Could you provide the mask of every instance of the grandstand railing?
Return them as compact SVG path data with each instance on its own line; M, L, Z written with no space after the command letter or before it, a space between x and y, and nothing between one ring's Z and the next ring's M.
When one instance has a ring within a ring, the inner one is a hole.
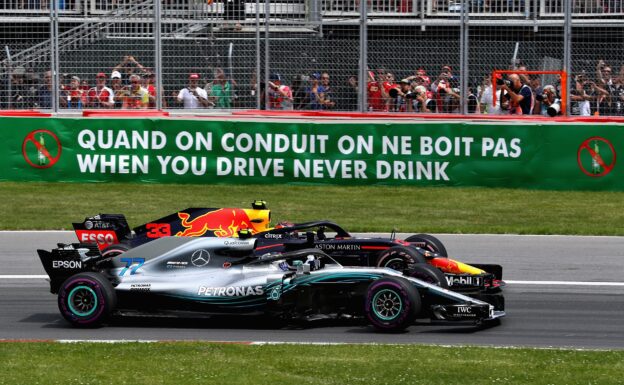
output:
M471 17L484 18L506 18L563 19L563 0L467 0L467 11ZM456 17L461 11L462 0L367 0L369 15L386 17L419 16L425 18L441 18ZM330 19L336 16L351 18L359 17L359 0L281 0L269 2L271 14L296 15L308 16L311 1L319 1L324 16ZM59 4L59 13L66 17L99 17L134 6L138 2L131 0L57 0ZM595 19L611 19L624 16L624 0L572 0L572 16ZM191 15L195 18L206 17L212 18L223 13L223 1L177 0L162 1L163 14L172 15ZM20 16L49 14L50 0L5 0L0 3L0 18L4 15ZM248 1L246 5L246 14L255 15L255 1ZM264 2L260 2L260 14L264 14Z

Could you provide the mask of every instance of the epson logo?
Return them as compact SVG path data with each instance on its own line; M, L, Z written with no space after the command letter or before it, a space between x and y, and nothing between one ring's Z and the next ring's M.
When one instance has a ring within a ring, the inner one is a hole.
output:
M268 239L281 239L283 238L283 234L274 234L268 233L267 235L266 233L264 237Z
M82 262L80 261L69 261L63 260L65 261L60 261L54 260L52 263L52 267L56 269L58 268L69 269L81 269L82 267Z

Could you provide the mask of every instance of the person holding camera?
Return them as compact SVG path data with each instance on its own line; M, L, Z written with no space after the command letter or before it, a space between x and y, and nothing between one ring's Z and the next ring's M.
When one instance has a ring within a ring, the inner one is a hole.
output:
M509 110L510 114L523 115L530 115L533 110L534 102L533 92L529 86L523 83L518 74L512 74L506 79L499 79L498 82L502 90L507 92L507 97L509 104Z
M570 99L572 101L571 108L571 115L587 116L591 116L593 112L599 111L603 108L603 113L608 105L607 101L609 92L592 81L588 79L583 72L575 77L575 87L571 90ZM592 106L592 102L596 103Z
M191 73L189 76L189 86L180 90L177 96L177 102L182 103L185 109L208 108L215 105L209 101L207 93L204 89L198 86L200 78L199 74L195 73Z
M293 110L293 98L292 91L289 86L281 84L282 79L280 74L276 73L272 73L267 84L268 88L268 109L287 110Z
M123 73L128 80L131 75L135 74L135 72L140 73L146 72L146 68L140 63L131 55L126 55L123 59L118 65L113 68L113 72L117 71L121 75Z
M540 110L539 114L544 116L548 116L553 117L561 114L561 101L558 97L555 87L552 85L547 85L542 88L542 93L538 93L535 97L536 101L540 103Z

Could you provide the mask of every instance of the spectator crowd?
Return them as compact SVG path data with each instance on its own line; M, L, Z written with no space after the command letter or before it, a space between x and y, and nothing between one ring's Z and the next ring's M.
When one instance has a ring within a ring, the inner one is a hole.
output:
M271 73L267 82L257 82L256 73L249 78L250 89L237 90L247 94L252 102L248 107L239 102L235 91L236 83L222 68L215 68L209 82L198 73L187 73L187 86L168 93L161 87L162 104L164 108L206 109L255 108L255 97L259 92L262 108L285 110L329 110L356 111L360 87L356 76L349 76L333 85L330 70L296 75L290 82L277 72ZM365 89L369 111L388 112L437 113L461 113L461 99L460 78L449 65L444 65L432 76L422 67L400 79L393 72L381 69L368 71ZM78 76L64 75L60 77L58 95L60 107L64 109L94 109L98 108L143 109L156 107L157 86L154 71L144 66L132 56L125 56L121 62L108 73L100 72L94 75L94 85ZM550 77L550 84L543 84L541 75L523 73L528 68L520 64L511 70L519 72L498 77L494 86L490 75L484 76L480 84L468 84L468 94L465 100L468 113L556 116L561 113L561 79L557 76ZM571 114L583 116L598 115L624 115L624 66L615 74L611 65L600 59L593 71L572 74L569 95ZM42 80L18 66L11 72L10 91L11 109L52 108L52 75L50 71L44 72Z

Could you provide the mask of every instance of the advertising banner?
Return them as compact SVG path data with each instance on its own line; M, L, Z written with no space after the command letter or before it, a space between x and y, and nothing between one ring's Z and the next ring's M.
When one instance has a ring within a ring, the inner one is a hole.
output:
M35 118L8 118L0 118L0 180L25 181L263 184L295 183L351 185L480 186L580 190L624 190L624 172L617 160L617 154L624 149L624 126L616 124L477 122L400 122L396 123L304 122L260 122L226 120Z

